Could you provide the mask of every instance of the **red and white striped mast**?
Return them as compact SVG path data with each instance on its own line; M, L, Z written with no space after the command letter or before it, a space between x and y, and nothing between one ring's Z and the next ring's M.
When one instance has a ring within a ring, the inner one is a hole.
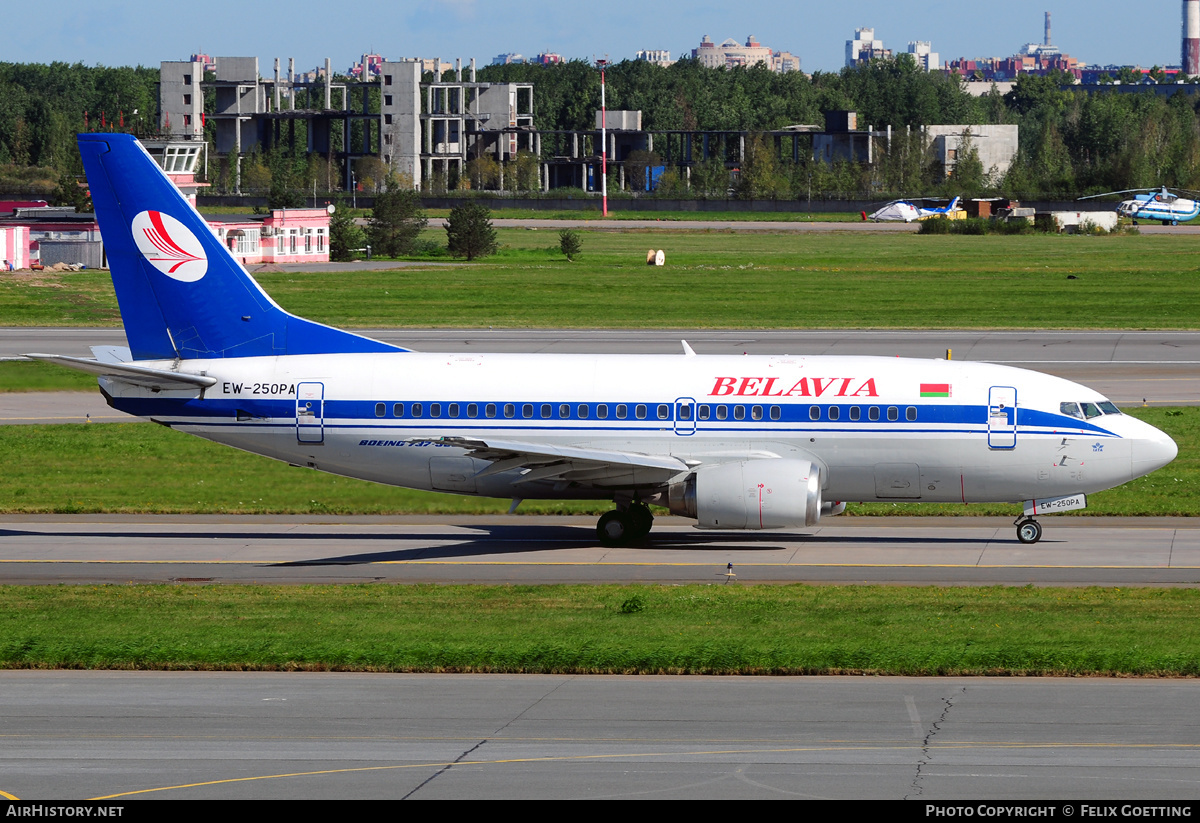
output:
M1200 0L1183 0L1183 33L1181 55L1181 73L1190 77L1200 75Z
M602 149L601 153L602 161L602 216L607 217L608 213L607 206L607 145L606 122L605 75L605 69L608 61L600 58L597 62L601 72L602 135Z

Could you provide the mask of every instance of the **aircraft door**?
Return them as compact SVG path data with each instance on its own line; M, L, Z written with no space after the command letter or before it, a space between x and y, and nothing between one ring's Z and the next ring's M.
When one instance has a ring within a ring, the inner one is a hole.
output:
M996 450L1015 450L1017 431L1017 393L1015 387L994 386L989 389L989 401L987 427L989 448Z
M697 405L695 399L688 397L680 397L674 402L674 430L677 435L686 436L694 434L696 430L696 423Z
M303 443L323 443L323 384L318 382L297 383L296 406L296 433L297 441Z

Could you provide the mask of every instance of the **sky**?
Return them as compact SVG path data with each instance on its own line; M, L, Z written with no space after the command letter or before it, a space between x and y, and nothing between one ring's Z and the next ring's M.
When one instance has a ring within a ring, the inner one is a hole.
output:
M499 3L494 0L358 0L345 4L294 0L277 5L216 0L190 5L144 0L13 0L5 4L0 62L63 62L110 66L153 65L202 52L214 56L259 56L262 75L272 74L274 58L295 57L297 71L312 69L330 57L335 71L344 72L365 53L378 53L389 59L422 57L488 64L497 54L555 52L568 59L632 59L638 49L667 49L673 58L688 55L705 34L718 43L730 37L742 43L753 34L762 45L799 55L803 71L837 71L844 63L845 44L857 28L870 27L886 47L901 53L912 40L930 41L942 59L1013 55L1026 43L1041 43L1045 11L1052 12L1052 44L1088 64L1179 65L1182 0L1011 0L989 4L964 0L857 0L847 3L800 0L762 0L744 5L723 0L602 0L598 3L544 0Z

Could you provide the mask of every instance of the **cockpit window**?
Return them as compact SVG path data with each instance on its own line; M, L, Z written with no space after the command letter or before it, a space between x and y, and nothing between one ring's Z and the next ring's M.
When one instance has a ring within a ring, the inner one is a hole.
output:
M1099 403L1099 407L1106 415L1113 414L1121 414L1121 412L1117 406L1111 401L1104 401Z
M1091 419L1102 415L1102 413L1095 403L1084 402L1080 404L1087 419Z
M1083 419L1083 415L1079 408L1077 403L1073 402L1062 402L1060 405L1060 411L1062 414L1076 418Z

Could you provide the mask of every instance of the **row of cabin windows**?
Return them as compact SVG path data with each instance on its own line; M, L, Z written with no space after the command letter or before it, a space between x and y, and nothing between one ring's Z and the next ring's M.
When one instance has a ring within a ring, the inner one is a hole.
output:
M479 418L481 404L484 418L491 418L554 419L556 410L554 404L498 404L418 403L407 404L407 416L413 418L443 418L443 409L447 418L461 418L464 404L466 418ZM781 407L698 404L695 417L699 420L763 420L765 415L776 422L782 418ZM634 419L671 420L671 404L636 404L632 407ZM564 404L557 405L557 419L588 419L592 413L591 404ZM831 406L822 411L822 406L809 407L809 419L815 421L838 421L841 417L841 407ZM879 421L885 412L887 421L899 421L899 407L889 406L884 413L879 406L866 407L866 420ZM614 419L629 419L630 406L626 404L617 404L612 408ZM846 419L853 422L863 419L863 406L849 406ZM691 404L680 404L678 418L682 421L691 421L693 408ZM594 410L596 419L609 419L610 404L596 404ZM393 403L390 414L398 419L406 416L406 403ZM375 405L375 417L387 417L387 404L381 402ZM917 407L905 408L905 420L917 421Z

